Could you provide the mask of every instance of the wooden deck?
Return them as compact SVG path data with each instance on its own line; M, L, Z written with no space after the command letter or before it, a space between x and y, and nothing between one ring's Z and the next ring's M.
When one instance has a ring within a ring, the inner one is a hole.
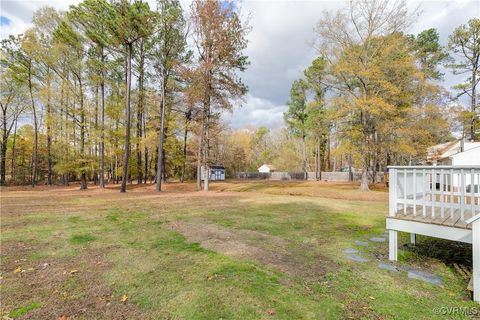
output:
M406 208L406 215L402 209L397 211L395 215L388 218L393 218L403 220L420 222L424 223L435 224L444 226L460 228L465 229L472 229L472 225L467 225L465 221L472 217L472 212L468 209L464 209L464 220L461 219L461 214L460 209L454 209L453 212L453 217L452 217L450 208L444 208L444 212L442 216L441 207L435 207L435 210L432 215L432 208L430 207L425 208L425 217L423 214L423 206L417 206L416 214L415 216L412 207Z
M398 261L398 232L405 232L410 233L411 243L416 244L416 234L472 244L472 252L474 301L480 302L480 165L466 166L389 166L389 213L386 219L386 227L389 231L389 260Z

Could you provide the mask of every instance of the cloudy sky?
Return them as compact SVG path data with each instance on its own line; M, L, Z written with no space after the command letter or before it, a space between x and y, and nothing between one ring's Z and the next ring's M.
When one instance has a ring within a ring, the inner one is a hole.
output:
M249 13L252 30L248 36L249 44L247 51L251 64L243 76L244 81L250 88L242 107L238 108L231 114L224 114L224 121L234 128L238 128L248 125L259 126L264 125L271 128L283 126L283 113L286 109L286 104L291 83L302 75L303 71L316 55L315 51L309 44L314 39L313 28L324 10L335 11L345 5L345 1L291 1L243 1L241 6L245 16ZM469 19L480 16L480 1L449 0L445 1L409 1L408 5L412 11L419 8L422 12L417 22L409 31L414 34L429 28L436 28L440 34L442 44L446 44L448 36L456 26L466 23ZM70 5L79 2L74 0L31 1L27 0L0 0L0 14L1 38L22 32L31 26L32 13L37 9L46 5L65 10ZM443 85L448 89L459 80L446 71ZM154 8L154 1L149 0Z

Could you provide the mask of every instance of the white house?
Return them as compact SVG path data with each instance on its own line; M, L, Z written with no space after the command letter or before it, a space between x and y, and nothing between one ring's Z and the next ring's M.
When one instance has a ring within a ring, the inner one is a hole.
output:
M461 140L458 140L447 143L438 145L428 148L427 162L428 162L434 165L445 166L476 166L480 165L480 142L468 142ZM454 190L459 190L462 184L466 185L467 191L473 184L478 186L480 177L471 174L470 172L466 171L463 176L459 174L461 172L454 172L450 175L445 176L445 183L451 185ZM437 185L441 182L437 173L436 180ZM462 178L465 181L462 183Z
M480 142L468 142L460 139L446 143L433 146L427 149L427 163L434 165L480 165Z
M477 146L467 149L462 152L457 153L450 156L452 166L453 165L480 165L480 142L470 143L472 144L476 144Z
M269 164L263 164L262 166L258 168L258 172L263 173L268 173L276 171L275 167Z

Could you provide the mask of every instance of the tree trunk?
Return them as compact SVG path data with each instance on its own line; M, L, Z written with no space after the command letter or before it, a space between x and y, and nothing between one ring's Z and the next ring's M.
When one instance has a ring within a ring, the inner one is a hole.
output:
M201 168L202 164L203 147L204 139L204 131L205 127L204 122L205 122L205 118L204 116L202 117L201 132L198 147L197 159L197 163L196 186L196 190L199 191L201 190L202 186Z
M1 149L0 159L0 185L5 185L6 177L6 161L7 145L7 141L8 137L6 134L6 130L1 130L4 131L2 135L2 141L0 149Z
M360 191L364 192L369 191L369 190L368 181L369 183L368 174L368 160L366 156L367 155L363 155L362 164L362 171L361 178Z
M114 184L118 184L119 176L118 172L119 170L119 162L120 162L118 154L119 146L119 141L118 137L115 137L114 140L114 151L115 149L114 158L114 163L112 175L114 183ZM115 132L118 132L119 128L119 119L116 119L115 124Z
M105 161L104 157L105 135L105 85L103 75L103 68L102 70L102 79L100 87L101 91L101 132L100 151L99 149L100 155L100 162L99 183L101 189L105 188ZM103 64L103 49L102 51L102 66Z
M352 169L352 156L350 153L348 156L349 162L348 160L349 170L349 181L352 182L353 182L354 179Z
M137 139L136 143L137 171L137 180L138 184L142 184L143 180L142 155L140 142L142 138L142 132L144 105L144 43L142 38L140 41L140 49L139 53L140 57L139 66L139 89L139 98L137 110Z
M181 183L183 183L185 179L185 175L187 156L187 147L188 127L188 119L186 115L185 126L183 141L183 160L180 179Z
M29 76L28 83L32 109L32 113L34 125L34 142L32 158L31 173L31 183L32 187L35 187L37 175L38 159L38 125L36 109L33 94L32 74L31 69L31 62L30 60L28 78Z
M118 156L119 155L115 154L115 158L114 162L113 173L112 172L113 178L112 176L114 184L118 184L118 169L119 161Z
M473 67L472 78L472 84L471 105L471 110L473 113L472 119L470 127L470 139L471 141L475 141L475 126L477 119L478 114L476 108L477 108L476 103L476 81L478 66ZM477 61L478 63L478 58Z
M94 149L93 154L94 152L94 157L97 158L98 154L99 146L98 137L97 139L98 133L98 125L99 99L99 85L95 86L95 105L94 126L94 133L95 131L94 138ZM93 179L94 185L97 185L98 179L99 176L95 169L93 175Z
M322 168L322 159L321 154L322 150L321 143L321 137L319 137L317 143L317 157L316 161L317 165L317 174L316 178L320 181L321 180Z
M144 179L144 184L147 184L149 175L149 150L147 146L147 144L145 144L144 147L144 175L143 173ZM143 124L143 138L146 138L146 133L147 129L146 122L146 112L143 112L142 118Z
M156 179L156 191L159 192L161 191L162 176L164 168L164 154L163 150L164 140L165 132L164 134L165 122L165 110L166 102L165 104L166 96L165 98L166 85L166 81L167 81L165 73L163 71L162 78L162 99L160 117L160 122L161 120L160 127L159 137L158 150L157 166Z
M83 86L80 75L79 73L77 76L79 84L80 96L80 122L81 120L80 129L80 152L82 159L82 166L85 166L85 139L86 121L86 117L84 105ZM81 181L80 190L86 190L88 186L87 185L87 180L86 173L85 169L81 169Z
M16 147L16 136L17 128L18 118L15 119L14 130L14 134L12 144L12 149L11 166L11 170L10 174L11 176L11 180L15 180L15 165Z
M302 157L303 159L302 164L302 168L304 175L304 180L308 180L307 163L306 144L306 137L304 134L302 137Z
M204 191L209 191L209 176L210 172L209 167L209 114L210 102L210 98L208 95L208 101L206 105L205 106L205 115L206 119L205 124L205 129L204 152Z
M0 147L0 185L5 185L6 179L6 163L7 143L8 139L7 118L7 111L8 105L3 106L5 105L2 104L2 119L3 123L2 132L2 137Z
M155 158L152 160L154 163L154 170L155 174L151 177L153 177L153 181L156 185L157 178L158 166L158 146L157 144L154 154Z
M52 172L53 174L52 165L52 158L51 147L52 143L51 128L51 91L50 74L50 70L51 69L47 68L47 116L46 120L47 140L47 183L50 187L52 184Z
M131 123L130 114L130 102L131 80L131 70L132 48L132 44L127 44L127 59L126 64L127 62L126 83L126 108L125 112L126 120L126 127L125 150L123 164L122 182L120 192L126 192L126 188L128 176L128 169L130 149L130 121Z
M143 173L144 180L144 184L147 184L148 178L149 166L148 155L149 157L148 149L145 145L144 150L144 175Z
M327 157L325 166L327 171L330 171L331 169L330 162L331 164L331 146L330 131L327 136Z

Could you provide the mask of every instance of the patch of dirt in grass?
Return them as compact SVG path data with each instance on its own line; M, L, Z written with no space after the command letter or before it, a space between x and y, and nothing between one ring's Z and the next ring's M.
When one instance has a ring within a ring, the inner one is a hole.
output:
M322 278L324 274L334 268L334 263L330 259L319 255L314 259L315 263L309 263L302 253L308 252L312 252L310 245L297 243L263 233L251 230L234 230L211 224L180 221L176 221L164 225L167 229L179 232L190 242L200 243L201 247L236 258L250 259L268 267L271 267L292 276L300 276L312 279L317 279Z
M358 300L350 300L342 306L346 314L346 319L384 319L375 313L366 302L362 302Z
M142 311L136 306L127 302L121 302L121 293L114 293L113 288L103 281L103 273L110 268L104 257L105 253L100 251L84 251L74 257L50 257L40 260L32 260L28 257L40 248L19 242L2 243L2 263L1 267L2 281L2 315L7 316L13 310L23 308L33 303L39 307L28 312L17 319L59 319L64 316L71 320L76 319L142 319L146 318Z

